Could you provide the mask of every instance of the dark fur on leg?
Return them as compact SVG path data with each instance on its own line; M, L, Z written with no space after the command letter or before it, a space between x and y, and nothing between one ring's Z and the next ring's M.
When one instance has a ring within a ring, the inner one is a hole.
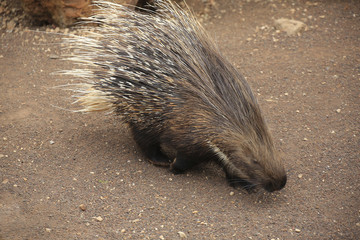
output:
M170 166L170 170L175 174L179 174L183 173L187 170L191 168L199 162L195 161L189 157L179 152L178 152L174 161Z
M161 151L161 147L159 141L153 137L152 136L151 134L146 134L146 129L144 130L140 130L133 125L130 125L133 135L134 139L142 151L149 160L149 161L155 165L164 166L168 166L172 163L171 162L170 158L167 156Z

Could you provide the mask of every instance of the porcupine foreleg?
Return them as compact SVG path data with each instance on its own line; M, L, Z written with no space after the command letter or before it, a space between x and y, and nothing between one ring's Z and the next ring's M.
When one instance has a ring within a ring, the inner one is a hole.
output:
M172 172L175 174L179 174L183 173L187 170L198 164L199 162L194 160L194 158L188 156L180 152L177 152L175 160L171 163L170 168L171 172Z
M145 129L140 130L140 129L135 126L134 124L130 124L130 127L132 131L133 137L136 142L146 156L149 160L149 161L155 165L164 166L169 166L171 162L170 158L165 155L161 150L160 143L156 138Z

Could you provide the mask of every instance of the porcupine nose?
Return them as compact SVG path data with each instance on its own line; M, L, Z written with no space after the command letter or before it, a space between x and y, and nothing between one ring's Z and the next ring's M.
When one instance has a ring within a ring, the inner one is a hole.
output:
M285 174L284 176L280 178L282 179L278 179L270 182L265 185L264 187L266 191L271 192L275 191L280 190L286 185L287 180L287 176Z

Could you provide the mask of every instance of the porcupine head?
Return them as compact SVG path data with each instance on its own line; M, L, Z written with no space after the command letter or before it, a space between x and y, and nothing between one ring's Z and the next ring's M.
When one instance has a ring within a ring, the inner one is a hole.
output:
M174 173L180 173L203 161L216 161L224 170L230 184L242 186L249 191L259 186L270 192L284 188L286 181L286 175L283 164L276 151L270 134L263 118L258 104L248 84L242 76L220 53L193 16L170 2L155 0L156 12L140 13L123 6L103 1L95 1L99 8L94 16L85 20L99 25L96 30L87 32L86 36L70 37L67 41L74 49L74 56L69 58L83 66L79 69L67 72L80 78L78 101L83 107L82 112L110 111L119 115L124 122L128 123L138 144L150 161L156 164L169 166ZM170 158L163 152L162 145L166 145L175 150L176 154L174 159Z

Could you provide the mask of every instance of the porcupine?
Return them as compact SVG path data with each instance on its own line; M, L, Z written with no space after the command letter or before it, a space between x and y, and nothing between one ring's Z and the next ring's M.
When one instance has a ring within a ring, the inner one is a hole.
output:
M120 116L122 121L129 125L134 139L149 161L157 165L169 166L172 173L181 173L202 162L214 161L222 167L230 184L234 186L238 185L250 191L259 186L270 192L281 189L285 186L287 177L282 161L279 157L257 101L244 77L223 57L192 14L183 10L174 3L161 0L157 0L154 7L157 11L150 11L146 14L135 11L127 7L104 1L94 1L99 8L96 14L84 21L97 24L96 31L88 31L86 37L71 37L66 41L74 50L74 56L69 58L85 67L67 72L83 80L77 89L80 93L77 100L83 107L82 112L105 111L112 112ZM175 150L175 158L171 159L163 150L162 145Z

